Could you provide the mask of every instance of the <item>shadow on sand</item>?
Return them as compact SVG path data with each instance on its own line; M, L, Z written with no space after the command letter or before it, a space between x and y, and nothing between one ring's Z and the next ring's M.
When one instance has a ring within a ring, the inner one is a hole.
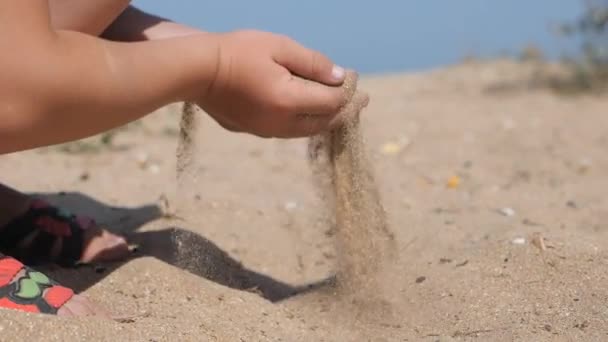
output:
M148 231L138 231L142 226L149 222L162 218L162 213L158 205L147 205L133 208L113 207L80 193L60 193L56 194L34 194L73 212L95 218L101 225L119 234L126 236L129 242L138 246L131 259L142 257L152 257L224 286L239 290L253 292L272 302L276 302L323 287L333 282L332 278L300 286L290 285L263 274L248 269L211 241L200 235L181 227L171 226L160 230ZM50 266L44 267L57 281L72 288L77 292L85 290L104 278L129 260L121 262L101 265L86 265L73 270L61 269Z

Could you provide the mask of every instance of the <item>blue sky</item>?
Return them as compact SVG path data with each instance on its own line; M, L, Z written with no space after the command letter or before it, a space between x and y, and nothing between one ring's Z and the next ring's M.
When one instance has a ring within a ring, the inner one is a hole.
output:
M529 43L534 43L540 47L550 56L555 57L574 47L573 42L553 36L550 25L575 20L582 10L581 0L389 0L363 1L325 0L268 0L254 1L220 0L216 1L194 0L169 1L165 0L141 0L133 2L141 8L208 31L225 31L246 28L259 29L286 34L308 46L324 52L338 63L365 73L379 73L426 69L456 62L466 55L493 56L505 51L516 52Z

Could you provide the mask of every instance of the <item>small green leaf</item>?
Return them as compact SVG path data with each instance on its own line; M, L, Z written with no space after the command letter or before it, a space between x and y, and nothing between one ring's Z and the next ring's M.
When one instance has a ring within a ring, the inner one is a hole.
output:
M42 273L38 272L30 272L29 275L30 278L39 284L48 285L52 282L50 280L47 276Z
M40 296L41 292L40 288L37 283L33 280L29 278L24 278L19 281L19 290L16 294L16 296L27 299L32 299Z

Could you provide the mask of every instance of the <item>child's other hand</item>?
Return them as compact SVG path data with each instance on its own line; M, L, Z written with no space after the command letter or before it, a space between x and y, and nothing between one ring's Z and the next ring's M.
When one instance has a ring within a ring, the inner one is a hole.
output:
M232 131L248 133L263 137L292 138L310 136L328 129L337 123L336 115L346 101L346 95L340 86L345 78L345 70L336 66L326 57L319 53L308 49L286 37L264 32L252 31L240 31L220 35L218 66L215 79L203 98L196 102L223 127Z

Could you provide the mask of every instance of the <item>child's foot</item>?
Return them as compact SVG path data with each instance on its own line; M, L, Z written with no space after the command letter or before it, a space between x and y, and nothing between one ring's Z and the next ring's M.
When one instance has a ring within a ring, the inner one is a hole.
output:
M41 200L28 198L25 212L18 213L6 224L0 227L0 252L14 257L29 265L53 262L63 266L73 266L80 263L89 263L95 261L113 261L125 258L130 254L129 249L125 239L100 228L92 219L76 216L60 208L56 208Z
M64 316L100 316L110 318L106 312L84 297L77 295L70 289L59 285L42 273L32 270L13 258L0 255L0 308L17 310L34 313L53 314Z

